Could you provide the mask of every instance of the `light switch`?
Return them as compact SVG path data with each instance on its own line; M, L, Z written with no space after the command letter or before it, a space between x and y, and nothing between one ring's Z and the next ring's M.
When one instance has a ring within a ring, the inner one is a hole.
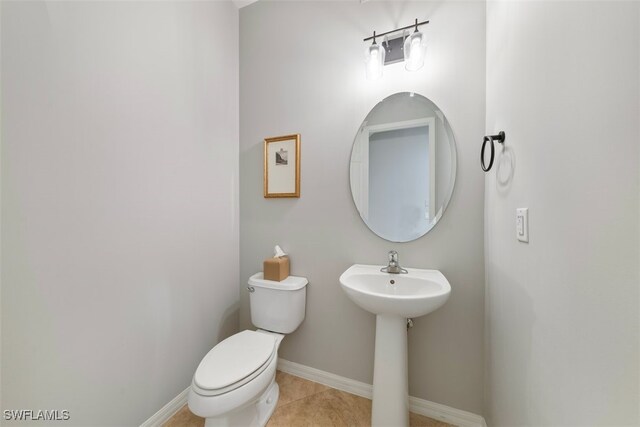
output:
M517 236L518 240L527 243L529 242L528 221L528 208L518 208L516 211L516 228Z

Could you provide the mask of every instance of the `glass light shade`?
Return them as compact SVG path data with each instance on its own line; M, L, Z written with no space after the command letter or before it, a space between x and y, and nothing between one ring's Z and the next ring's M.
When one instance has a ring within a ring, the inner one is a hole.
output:
M426 39L423 33L416 31L406 38L404 45L404 58L406 71L415 71L421 68L424 64L426 49Z
M385 57L385 49L381 45L373 44L367 48L365 58L366 71L366 75L367 79L372 80L378 79L382 76L383 72L384 63Z

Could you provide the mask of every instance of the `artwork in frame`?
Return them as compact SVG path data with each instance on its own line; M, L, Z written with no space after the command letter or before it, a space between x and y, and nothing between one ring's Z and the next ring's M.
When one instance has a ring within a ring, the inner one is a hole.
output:
M264 139L264 198L300 198L300 134L293 134L284 136L268 138Z

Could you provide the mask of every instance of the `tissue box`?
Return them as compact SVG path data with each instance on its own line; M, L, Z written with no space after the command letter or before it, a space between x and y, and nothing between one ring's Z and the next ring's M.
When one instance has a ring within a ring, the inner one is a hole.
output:
M288 255L283 257L275 258L270 258L264 261L263 268L264 279L267 280L277 281L281 281L287 278L289 275L290 264Z

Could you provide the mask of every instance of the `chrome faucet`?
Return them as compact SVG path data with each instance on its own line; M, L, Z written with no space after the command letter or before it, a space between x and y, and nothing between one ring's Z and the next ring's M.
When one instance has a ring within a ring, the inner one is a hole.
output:
M381 271L393 274L408 273L408 271L400 266L398 260L398 253L394 250L388 252L389 259L388 266L380 269Z

